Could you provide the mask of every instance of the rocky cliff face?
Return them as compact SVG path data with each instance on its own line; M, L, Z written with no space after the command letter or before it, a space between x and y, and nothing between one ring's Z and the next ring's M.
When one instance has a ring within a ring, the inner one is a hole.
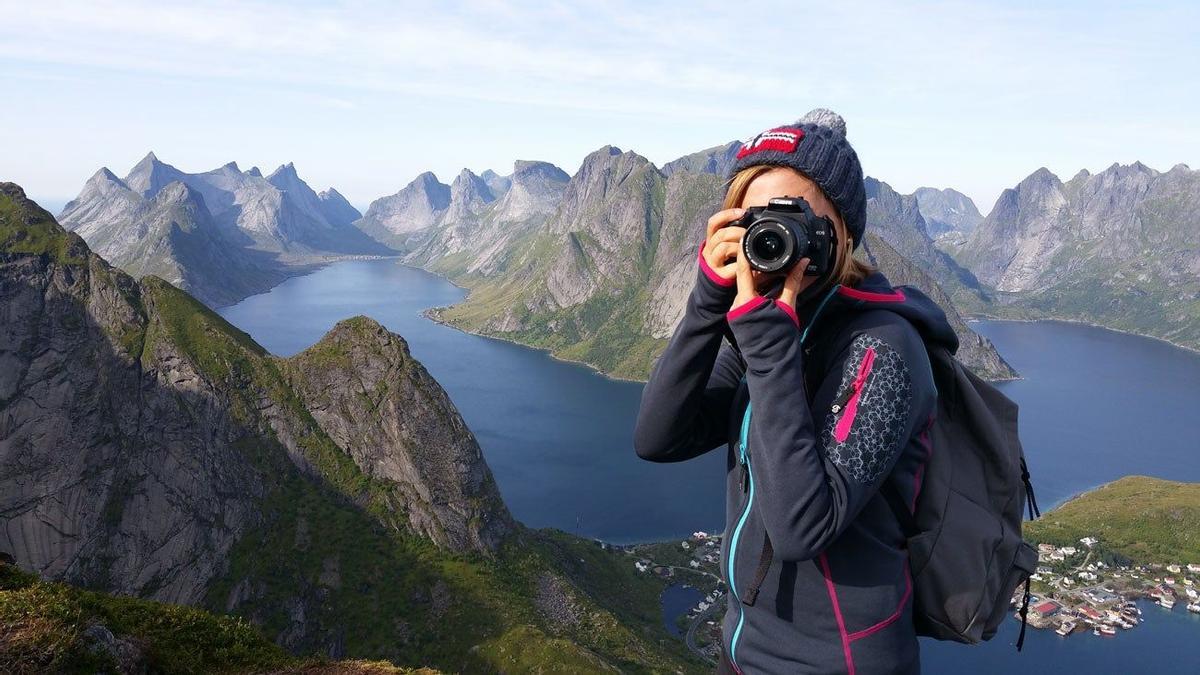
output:
M300 399L327 436L347 452L364 474L394 485L408 518L408 527L440 545L456 550L495 550L513 526L479 446L446 393L410 353L406 342L374 321L361 317L340 322L314 346L286 360L283 368Z
M1200 247L1200 173L1180 164L1164 174L1137 162L1127 166L1116 164L1095 176L1083 170L1065 184L1047 169L1039 169L1015 187L1004 192L987 218L973 231L956 257L982 281L996 289L1000 303L990 311L1000 316L1030 318L1045 317L1078 320L1160 337L1184 346L1200 349L1200 257L1195 253Z
M431 227L450 204L450 187L439 182L432 172L424 172L397 193L373 201L357 225L361 230L384 244L401 251L410 249L412 233Z
M325 255L361 253L382 254L391 252L350 225L358 213L334 190L319 196L301 180L292 164L282 166L267 179L255 168L243 173L232 163L202 174L188 174L162 162L152 152L121 179L103 168L87 182L76 199L67 204L60 218L66 228L79 233L102 256L134 275L157 274L216 308L266 290Z

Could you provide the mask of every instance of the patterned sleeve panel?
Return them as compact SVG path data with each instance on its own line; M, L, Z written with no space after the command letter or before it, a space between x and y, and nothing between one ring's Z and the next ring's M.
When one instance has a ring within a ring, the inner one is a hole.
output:
M826 411L821 433L822 444L826 457L849 476L864 486L876 484L893 464L893 460L902 448L912 406L912 382L908 367L901 353L880 337L862 332L851 343L849 357L843 363L841 379L832 404Z

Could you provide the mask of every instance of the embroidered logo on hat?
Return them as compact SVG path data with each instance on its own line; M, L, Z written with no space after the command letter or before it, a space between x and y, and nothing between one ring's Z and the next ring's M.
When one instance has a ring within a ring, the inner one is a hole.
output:
M788 153L795 151L800 141L804 136L804 131L798 128L790 127L777 127L761 133L754 137L751 141L744 143L735 157L739 159L757 152L769 150Z

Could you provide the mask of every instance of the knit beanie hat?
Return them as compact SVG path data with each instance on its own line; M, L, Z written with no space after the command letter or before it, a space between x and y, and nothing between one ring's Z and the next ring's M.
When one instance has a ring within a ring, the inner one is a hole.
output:
M857 248L863 235L866 221L866 197L863 173L857 154L846 139L846 124L841 116L827 109L817 107L795 122L763 131L742 145L729 172L728 179L744 168L756 165L774 165L790 167L799 171L814 181L837 208L853 241L853 247Z

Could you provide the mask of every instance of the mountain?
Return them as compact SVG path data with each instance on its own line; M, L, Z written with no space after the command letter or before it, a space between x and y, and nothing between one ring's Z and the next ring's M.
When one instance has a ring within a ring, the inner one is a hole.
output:
M321 198L299 178L293 165L283 165L266 179L256 167L242 173L234 162L209 172L190 175L158 160L151 152L121 180L104 167L89 179L77 197L66 205L60 218L66 228L79 233L109 260L135 275L156 273L195 295L210 306L219 307L271 288L289 275L305 271L329 255L391 253L351 225L357 213L335 190Z
M277 358L189 295L155 276L134 279L93 253L80 236L63 229L13 184L0 183L0 363L0 549L42 577L115 594L188 605L245 618L292 654L387 659L404 666L432 666L451 671L701 670L662 626L657 599L664 582L636 572L624 553L560 533L527 530L509 516L475 439L440 386L411 355L404 339L363 316L341 322L311 348L291 358Z
M357 225L360 229L380 242L402 251L409 247L412 233L430 227L450 205L450 187L440 182L432 172L424 172L397 193L373 201Z
M1035 520L1023 524L1026 538L1034 542L1046 542L1061 545L1078 545L1079 539L1089 536L1098 538L1100 546L1130 559L1136 564L1200 564L1200 483L1179 482L1146 476L1126 476L1072 498Z
M87 182L72 211L79 225L75 231L90 242L95 251L137 278L152 273L189 292L210 306L225 305L278 284L287 276L269 254L233 245L223 236L200 193L177 179L160 187L152 197L143 198L103 168Z
M954 232L966 234L972 231L983 219L972 199L954 189L939 189L927 187L920 187L913 194L917 201L919 209L926 223L926 230L930 237L937 239L948 233Z
M668 177L678 171L687 171L693 173L707 173L725 177L736 160L736 154L742 145L742 141L731 141L725 144L713 147L678 158L663 165L662 173Z
M1131 165L1115 164L1097 175L1082 171L1065 183L1043 167L1001 195L991 213L973 231L955 258L973 271L980 281L995 291L996 303L986 313L1004 318L1054 318L1092 323L1161 338L1192 349L1200 349L1200 227L1200 173L1180 164L1164 174L1137 162Z
M552 213L541 223L530 223L508 239L479 239L487 244L476 247L466 237L463 244L426 246L420 257L409 256L411 262L444 274L471 291L465 301L452 307L430 309L428 316L468 331L494 336L550 350L560 358L585 362L615 376L644 380L681 316L695 276L695 254L708 217L717 210L724 192L723 175L686 167L717 167L720 163L697 157L722 157L725 145L690 156L667 175L639 154L605 146L586 156L578 172L567 182ZM1014 375L990 345L960 321L956 326L973 364L982 375L1000 380ZM885 275L902 265L899 256L883 256ZM923 243L933 261L945 258L925 236ZM918 283L927 292L938 283L924 275ZM503 265L484 265L479 261L503 260ZM950 303L938 289L938 299Z
M333 187L319 193L318 198L321 204L321 210L327 220L336 227L347 227L363 216L351 203Z
M501 182L491 181L503 189L500 197L489 201L482 198L482 186L466 170L451 186L450 206L424 232L424 240L404 257L404 262L449 275L467 273L489 275L506 268L514 251L515 243L541 226L557 207L569 178L565 172L550 163L517 160L513 172ZM492 197L496 194L489 185L488 190Z
M867 199L867 231L873 231L886 241L902 255L930 274L962 310L970 313L978 311L990 301L973 274L959 264L949 255L938 248L928 231L928 225L919 206L919 199L914 195L901 195L887 184L872 177L865 177Z

